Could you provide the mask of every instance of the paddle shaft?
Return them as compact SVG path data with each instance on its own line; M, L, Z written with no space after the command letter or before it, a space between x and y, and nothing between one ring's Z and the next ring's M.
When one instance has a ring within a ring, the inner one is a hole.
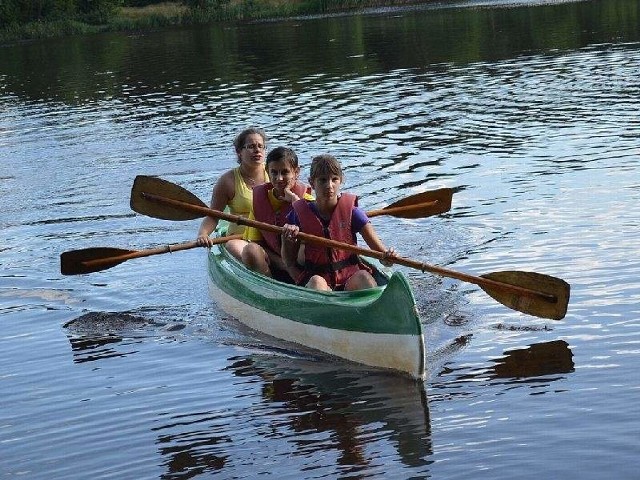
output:
M201 247L196 240L179 244L171 244L160 247L149 249L133 251L122 255L113 256L80 262L87 267L98 267L102 265L107 265L116 262L120 263L131 259L155 255L175 252L194 248ZM241 239L242 235L239 234L230 236L222 237L217 239L213 239L214 244L220 243L224 243L229 240L234 239Z
M384 253L305 233L300 231L297 236L301 241L319 244L327 247L345 250L359 255L371 257L427 272L453 278L480 286L505 291L511 291L522 295L539 298L551 303L556 303L559 299L554 295L492 280L455 271L400 257L386 257ZM140 193L149 201L172 206L199 214L225 220L235 224L247 226L275 233L282 233L284 228L278 226L215 210L209 208L175 200L145 192Z

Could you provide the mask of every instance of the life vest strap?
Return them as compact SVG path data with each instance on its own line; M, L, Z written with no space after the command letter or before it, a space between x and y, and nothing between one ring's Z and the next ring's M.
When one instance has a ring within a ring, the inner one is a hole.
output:
M351 265L355 265L359 264L359 260L356 255L352 255L346 259L328 264L321 265L313 263L306 261L304 267L305 271L312 274L318 274L320 275L331 272L336 272Z

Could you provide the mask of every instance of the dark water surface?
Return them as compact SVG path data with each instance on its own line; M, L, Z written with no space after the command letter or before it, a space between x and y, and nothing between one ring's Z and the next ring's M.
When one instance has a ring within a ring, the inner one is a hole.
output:
M640 259L640 21L638 0L527 4L443 4L412 9L381 9L368 14L135 34L114 34L11 45L0 47L0 478L145 478L315 478L635 479L640 465ZM537 319L507 309L470 284L407 270L425 327L430 372L425 384L304 353L244 329L219 311L208 297L203 249L128 261L109 270L84 276L61 276L58 256L66 250L102 246L138 249L193 240L199 221L169 222L138 216L129 209L129 191L135 174L158 175L184 186L206 201L215 178L234 165L231 139L243 126L262 125L271 135L270 145L289 144L299 153L305 174L311 155L329 151L343 160L349 190L359 194L366 209L381 207L408 194L446 186L456 188L452 211L440 217L408 221L380 217L373 220L381 236L404 256L474 274L513 269L537 271L565 279L573 288L567 317L560 322Z

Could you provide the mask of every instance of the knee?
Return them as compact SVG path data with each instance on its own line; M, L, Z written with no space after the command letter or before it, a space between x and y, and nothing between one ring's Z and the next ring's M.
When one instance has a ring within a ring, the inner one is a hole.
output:
M242 250L241 257L242 262L250 269L266 275L270 276L269 264L267 254L261 246L255 243L247 243Z
M355 290L371 288L377 286L376 282L372 275L366 271L360 270L349 278L345 286L345 290Z
M249 243L245 242L247 241L234 239L227 242L225 246L228 252L236 258L242 261L242 252L244 248Z
M324 278L318 275L313 275L305 286L308 288L325 291L331 290L329 286Z
M241 258L243 262L248 265L256 263L257 259L264 258L264 250L260 246L255 243L247 243L242 250Z

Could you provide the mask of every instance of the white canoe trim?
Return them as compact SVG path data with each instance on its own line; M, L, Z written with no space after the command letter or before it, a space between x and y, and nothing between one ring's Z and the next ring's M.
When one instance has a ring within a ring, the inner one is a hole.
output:
M222 310L250 328L262 333L287 341L292 342L332 355L369 366L395 370L406 373L416 379L425 379L425 349L423 335L372 333L348 331L301 323L269 313L237 300L222 290L209 277L209 289L212 297Z

